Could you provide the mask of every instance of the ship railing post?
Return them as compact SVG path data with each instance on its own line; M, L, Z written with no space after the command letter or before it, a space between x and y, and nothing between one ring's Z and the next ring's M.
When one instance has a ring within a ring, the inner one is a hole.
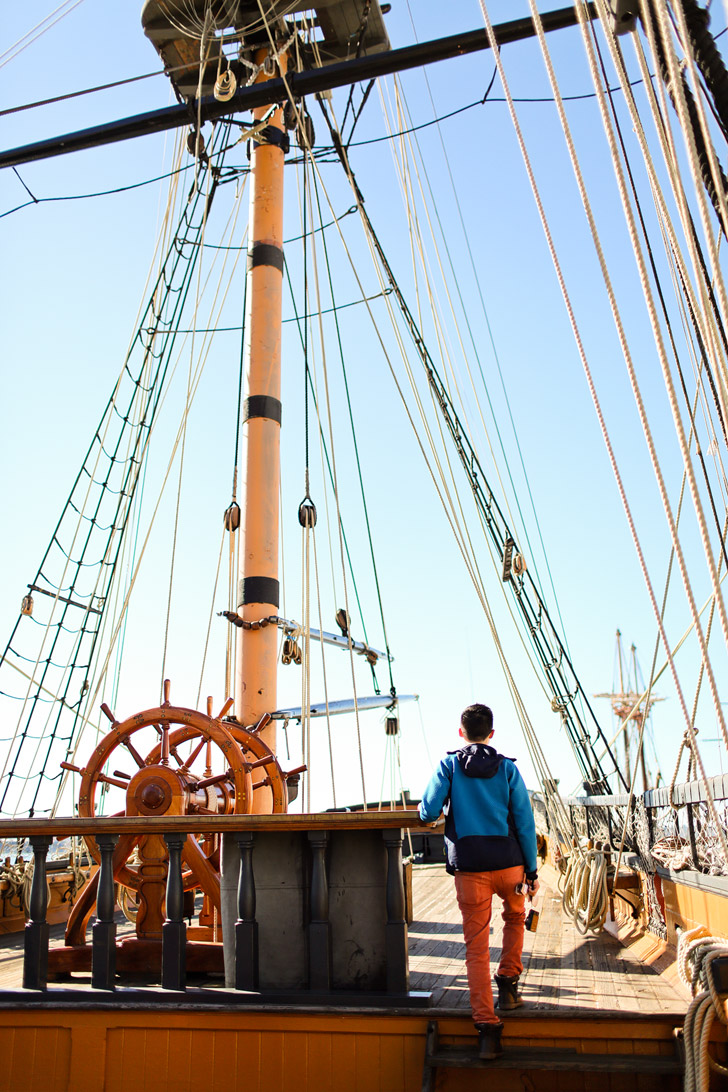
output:
M23 987L27 989L45 990L47 988L49 927L46 919L48 903L47 872L46 865L47 854L53 838L49 836L31 836L30 842L33 853L33 872L29 908L29 919L25 926L24 943Z
M169 858L166 891L166 918L162 927L162 988L180 991L185 989L186 973L186 925L183 919L183 889L181 865L181 854L187 835L182 832L164 833L164 838L168 848Z
M97 917L92 929L92 986L97 989L114 990L116 956L116 925L114 921L114 913L116 901L113 871L113 854L118 841L118 835L100 834L96 838L101 856L97 894Z
M407 993L409 988L409 978L406 917L402 862L402 830L384 830L383 836L387 851L386 902L386 957L387 991L391 993Z
M327 991L331 989L331 945L329 911L329 891L326 867L326 852L329 836L328 831L309 831L308 838L312 851L312 867L310 897L310 920L308 928L309 942L309 985L312 990L322 990Z
M237 895L238 916L235 925L235 986L236 990L257 991L259 987L258 936L258 924L255 918L256 910L256 895L252 856L254 847L254 835L252 831L235 832L235 840L239 848L240 862Z

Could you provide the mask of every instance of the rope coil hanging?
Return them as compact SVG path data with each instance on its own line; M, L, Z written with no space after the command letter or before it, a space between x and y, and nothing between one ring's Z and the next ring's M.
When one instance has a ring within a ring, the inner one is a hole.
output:
M605 923L609 906L607 857L610 851L609 845L583 848L577 841L566 861L566 867L559 879L559 888L562 893L562 902L565 913L572 919L578 932L583 935L590 931L600 931Z
M726 1012L727 994L718 991L712 965L719 959L728 960L728 940L723 937L708 935L708 929L700 927L682 932L678 939L677 967L681 980L690 987L693 998L686 1014L683 1029L683 1038L685 1050L685 1092L708 1092L711 1069L725 1078L728 1074L728 1068L712 1057L709 1051L710 1031L716 1016L723 1025L728 1025L728 1016Z

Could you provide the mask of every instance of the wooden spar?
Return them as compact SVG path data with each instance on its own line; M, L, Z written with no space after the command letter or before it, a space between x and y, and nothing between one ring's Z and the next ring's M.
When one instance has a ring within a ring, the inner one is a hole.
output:
M237 614L249 622L279 612L278 578L281 356L283 200L284 152L280 142L255 143L251 140L250 203L246 332L246 397L243 430L244 468ZM264 714L276 709L276 683L278 632L277 626L238 630L237 683L237 719L244 725L256 724ZM275 753L276 745L276 724L272 721L261 731L261 737ZM284 138L283 112L279 107L266 123ZM255 122L264 118L269 108L261 107L254 112ZM268 49L259 51L255 62L262 65L268 55ZM282 75L286 70L285 54L277 61ZM269 76L262 68L257 81L269 80L276 71ZM267 794L256 792L262 806Z

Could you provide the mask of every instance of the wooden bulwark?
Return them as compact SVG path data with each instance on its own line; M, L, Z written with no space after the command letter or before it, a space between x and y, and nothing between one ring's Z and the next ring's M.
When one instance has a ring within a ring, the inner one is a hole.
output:
M208 1011L178 1008L165 1010L84 1010L72 1009L0 1011L0 1041L4 1062L0 1070L0 1092L197 1092L203 1080L206 1092L281 1092L292 1089L298 1092L419 1092L422 1085L428 1019L427 1015ZM509 1021L504 1041L509 1067L444 1070L438 1072L437 1089L511 1090L524 1088L626 1092L656 1089L667 1092L681 1088L681 1076L674 1072L669 1020L639 1021L636 1029L627 1021L589 1021L581 1017L568 1022L548 1018L525 1034L522 1022ZM456 1051L474 1050L472 1027L466 1019L444 1018L438 1022L444 1045ZM538 1061L539 1055L553 1060L555 1050L582 1056L582 1064L560 1072L546 1071ZM592 1055L600 1055L602 1072L586 1070ZM624 1072L624 1055L634 1056L633 1072Z

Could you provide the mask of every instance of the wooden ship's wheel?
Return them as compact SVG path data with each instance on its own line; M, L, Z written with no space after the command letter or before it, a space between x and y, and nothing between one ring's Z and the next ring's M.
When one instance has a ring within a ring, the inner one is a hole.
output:
M102 707L112 727L95 749L83 770L63 762L63 767L81 775L77 814L85 818L96 817L102 792L115 799L113 816L213 815L286 812L288 801L287 778L271 749L256 735L270 719L267 715L252 729L223 718L232 704L229 699L216 718L212 716L212 699L208 699L208 713L171 705L167 679L163 703L118 722L106 705ZM125 835L119 837L113 858L114 880L131 893L137 908L135 925L137 941L161 941L168 854L162 834ZM188 931L192 940L216 943L220 938L220 845L218 836L187 836L182 852L183 884L192 911L196 891L204 894L198 925ZM86 947L86 927L95 906L98 877L96 873L81 892L70 915L66 932L66 958L59 961L60 969L72 969L87 962L83 954L75 963L68 949ZM102 858L95 839L87 838L89 851L98 863ZM133 774L120 769L131 761L137 768ZM213 774L222 757L225 769Z

